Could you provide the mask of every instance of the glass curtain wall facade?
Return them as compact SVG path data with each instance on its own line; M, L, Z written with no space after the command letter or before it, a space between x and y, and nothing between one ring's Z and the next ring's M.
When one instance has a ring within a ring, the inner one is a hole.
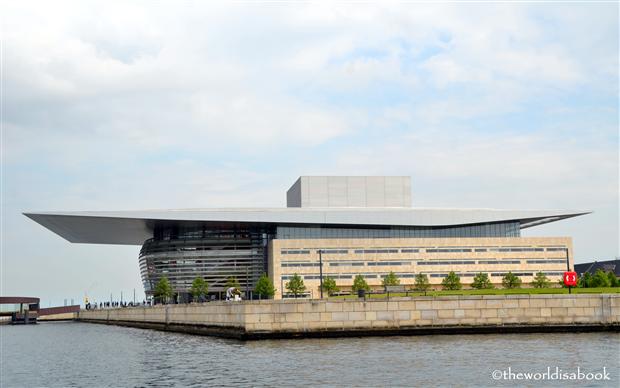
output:
M458 237L520 237L520 226L519 222L504 222L502 223L493 223L477 224L449 227L391 227L379 228L349 227L345 226L337 227L327 227L319 225L295 226L277 226L277 239L321 239L344 238L435 238Z
M152 296L157 282L164 276L169 280L180 301L189 301L192 282L199 276L209 283L209 292L215 294L225 291L225 285L228 277L234 276L240 283L242 292L253 290L256 282L261 275L267 272L267 245L272 233L264 227L245 225L175 224L171 225L157 225L154 230L154 237L143 244L139 257L140 272L146 294Z

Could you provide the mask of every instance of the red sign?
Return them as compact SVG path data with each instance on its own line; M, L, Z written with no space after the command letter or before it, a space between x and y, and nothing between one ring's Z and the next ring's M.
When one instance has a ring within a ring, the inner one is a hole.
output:
M569 272L564 272L563 279L565 285L568 286L576 286L577 284L577 273L573 271L567 271Z

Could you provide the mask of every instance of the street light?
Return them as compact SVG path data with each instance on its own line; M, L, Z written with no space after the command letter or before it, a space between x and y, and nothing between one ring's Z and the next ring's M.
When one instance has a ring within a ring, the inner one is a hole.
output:
M320 298L323 299L323 280L322 261L322 251L320 248L318 251L319 255L319 259L320 275Z
M565 247L566 256L567 272L569 272L571 271L570 267L569 258L569 251L568 247ZM570 285L566 286L568 287L569 294L571 294L571 287Z

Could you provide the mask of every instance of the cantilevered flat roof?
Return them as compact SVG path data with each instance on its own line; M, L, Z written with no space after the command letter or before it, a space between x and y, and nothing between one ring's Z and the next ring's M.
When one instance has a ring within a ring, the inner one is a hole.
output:
M497 222L520 221L521 229L590 213L590 211L546 210L455 209L437 208L331 208L241 208L117 211L42 212L26 212L26 216L69 241L75 243L142 245L145 240L153 236L153 227L160 222L198 222L303 225L376 226L380 227L391 226L445 227Z

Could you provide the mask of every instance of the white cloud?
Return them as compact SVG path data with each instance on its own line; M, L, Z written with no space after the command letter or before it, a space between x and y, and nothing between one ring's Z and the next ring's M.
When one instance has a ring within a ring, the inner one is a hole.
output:
M48 250L72 258L70 266L57 268L56 278L71 283L66 276L80 255L104 258L118 254L130 269L135 263L134 252L81 247L79 252L18 214L22 210L245 206L282 206L285 190L298 174L400 174L413 176L415 203L428 206L569 207L595 208L596 215L588 218L589 231L574 229L578 251L610 256L617 251L617 162L618 28L617 5L560 4L451 4L391 3L216 4L204 2L167 3L45 2L34 3L3 3L1 15L4 56L3 183L5 226L14 234L2 236L5 259L16 263L28 242L41 238L42 245L31 249L36 260L46 260ZM24 278L14 267L2 277L17 294ZM96 272L102 263L88 261Z

